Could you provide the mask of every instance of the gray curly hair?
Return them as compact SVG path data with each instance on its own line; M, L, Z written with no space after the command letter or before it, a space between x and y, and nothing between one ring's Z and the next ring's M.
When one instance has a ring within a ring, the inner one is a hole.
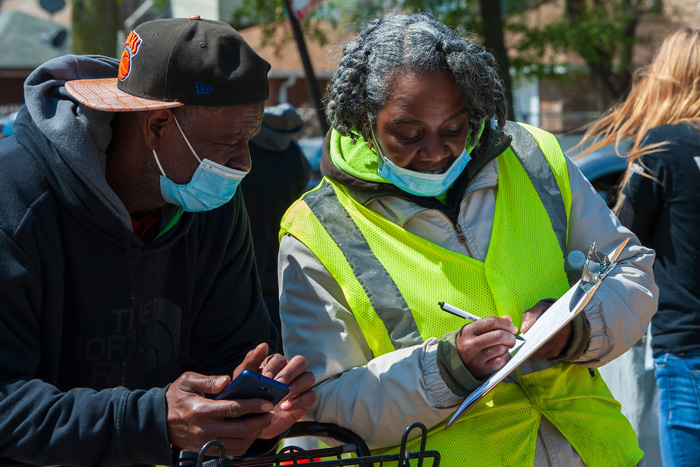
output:
M449 70L463 93L472 137L470 144L475 144L482 121L495 118L501 130L505 124L507 104L502 83L497 73L495 59L484 47L458 35L430 14L418 13L408 15L400 14L368 22L356 40L345 45L342 57L329 85L326 113L331 126L342 135L352 137L354 142L360 135L367 142L370 136L367 121L376 122L377 113L387 101L392 77L397 73Z

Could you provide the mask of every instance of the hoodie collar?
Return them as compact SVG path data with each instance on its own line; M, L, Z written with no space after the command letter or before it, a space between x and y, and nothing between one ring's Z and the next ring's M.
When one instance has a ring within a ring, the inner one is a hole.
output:
M64 86L67 80L116 77L118 61L109 57L65 55L48 61L32 72L25 82L25 103L28 113L27 126L17 132L18 141L26 146L37 137L32 128L38 129L38 133L47 140L53 150L44 150L34 153L39 157L44 157L53 170L63 174L56 179L60 185L56 189L66 195L66 199L77 196L76 202L79 206L96 198L120 219L121 223L131 231L131 222L129 214L122 202L108 184L105 177L106 163L106 151L112 137L111 123L114 113L95 110L80 104L69 95Z

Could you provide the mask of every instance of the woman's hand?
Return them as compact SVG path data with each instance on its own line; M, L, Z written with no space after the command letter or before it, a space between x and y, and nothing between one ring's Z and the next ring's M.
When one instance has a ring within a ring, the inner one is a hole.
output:
M288 385L292 391L282 401L273 408L276 417L271 425L264 430L260 437L264 439L272 438L284 432L304 414L314 403L317 395L309 388L314 384L315 379L312 373L306 370L307 362L303 356L294 356L276 373L275 379ZM267 377L274 372L268 369L271 362L260 371Z
M519 331L513 324L510 316L500 317L487 317L463 326L458 334L456 342L458 351L463 362L467 368L475 378L481 379L497 371L505 365L511 358L509 351L516 343L515 333Z
M570 322L556 334L533 354L530 358L553 358L558 356L570 345L572 333L572 326ZM554 299L545 299L540 301L523 314L522 321L521 332L524 333L531 328L540 316L554 303Z

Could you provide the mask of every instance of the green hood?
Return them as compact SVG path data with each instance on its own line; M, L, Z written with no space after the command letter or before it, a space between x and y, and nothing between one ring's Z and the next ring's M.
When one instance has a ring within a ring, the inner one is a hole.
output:
M330 141L330 156L333 163L338 169L352 176L368 182L391 184L386 179L378 175L378 166L379 156L375 150L369 148L367 142L359 139L353 144L351 137L340 135L336 130L331 130ZM485 122L482 122L480 130L475 142L478 143L485 126ZM471 154L475 145L467 145L466 149ZM471 140L471 132L467 136L467 141Z
M511 141L512 136L502 133L492 120L490 124L484 126L474 149L470 151L472 159L450 189L439 198L415 196L400 189L377 175L378 156L368 148L366 143L362 141L353 144L349 137L341 137L336 131L329 131L324 138L323 154L320 167L324 176L346 186L357 200L363 204L383 196L395 196L405 198L423 207L440 210L456 222L463 193L471 180L489 163L495 159L507 149Z
M377 174L378 168L378 155L370 149L366 141L359 139L353 144L351 137L341 135L333 128L330 137L330 156L333 163L337 168L346 173L355 177L369 182L382 183L389 183L387 180Z

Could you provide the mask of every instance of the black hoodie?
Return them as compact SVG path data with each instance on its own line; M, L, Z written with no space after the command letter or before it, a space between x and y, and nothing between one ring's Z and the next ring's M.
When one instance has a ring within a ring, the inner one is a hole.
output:
M664 125L650 129L644 137L643 146L664 143L660 150L642 156L635 166L628 182L622 190L625 196L619 216L621 223L634 232L643 244L655 249L654 275L659 287L659 299L658 310L651 320L651 345L655 359L667 353L676 355L700 350L700 129L686 123L673 125Z
M211 375L230 374L250 348L263 341L276 346L276 335L263 304L253 256L248 219L240 194L218 209L203 213L183 213L173 228L146 246L133 234L129 214L105 180L106 149L112 137L110 125L113 113L95 111L75 103L63 87L65 80L116 76L118 61L98 56L68 56L49 61L31 74L25 85L25 103L14 124L14 135L0 142L0 347L0 457L33 464L101 466L171 463L171 453L167 435L165 387L187 369ZM178 215L178 208L167 204L161 211L163 227Z

